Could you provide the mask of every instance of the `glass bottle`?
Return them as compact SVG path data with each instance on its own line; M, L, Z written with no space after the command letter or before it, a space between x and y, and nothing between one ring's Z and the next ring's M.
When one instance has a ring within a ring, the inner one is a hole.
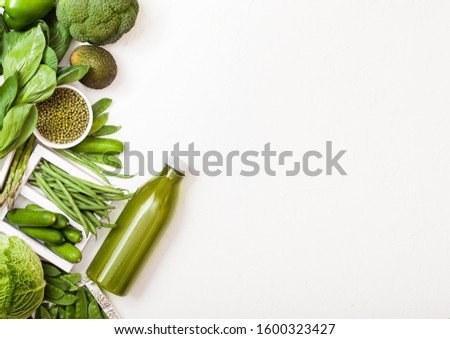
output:
M138 272L142 263L154 245L158 235L166 224L175 206L181 181L183 175L167 164L160 175L152 179L139 189L134 196L127 204L117 220L117 226L112 229L87 270L87 275L102 288L114 294L121 296L125 295L128 287Z

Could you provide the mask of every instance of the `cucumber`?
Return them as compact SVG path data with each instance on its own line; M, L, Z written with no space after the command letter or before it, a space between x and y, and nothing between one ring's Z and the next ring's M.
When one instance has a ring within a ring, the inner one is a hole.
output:
M64 236L66 240L74 244L81 242L81 241L83 238L82 233L78 230L71 226L69 226L62 230Z
M58 230L64 230L68 225L69 227L69 221L65 215L59 213L55 213L56 219L56 221L51 227Z
M8 221L15 226L41 227L46 227L50 226L54 224L56 220L55 214L47 211L41 211L25 209L13 209L8 212L6 216Z
M82 254L78 248L77 248L72 244L68 242L66 242L60 245L52 245L47 243L46 245L49 249L62 258L72 263L76 263L80 262L82 258Z
M59 230L63 230L65 228L69 225L69 221L65 215L58 213L54 213L56 217L56 221L55 222L51 227ZM46 211L46 210L39 206L34 204L30 204L26 206L26 209L37 211Z
M59 231L51 228L43 227L42 228L38 227L18 227L22 232L33 238L50 244L57 245L64 243L64 238L63 233Z

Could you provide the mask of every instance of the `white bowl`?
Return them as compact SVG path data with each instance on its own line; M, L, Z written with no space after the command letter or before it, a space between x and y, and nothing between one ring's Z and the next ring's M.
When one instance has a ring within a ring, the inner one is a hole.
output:
M68 85L61 85L56 88L66 88L70 89L74 91L82 97L86 104L88 108L88 124L86 129L80 137L73 141L69 143L65 143L63 144L59 143L55 143L48 140L39 132L37 128L35 129L34 134L39 141L41 143L46 146L50 148L59 149L65 149L73 147L78 144L86 138L92 126L93 122L93 113L92 108L86 96L78 89L72 86Z

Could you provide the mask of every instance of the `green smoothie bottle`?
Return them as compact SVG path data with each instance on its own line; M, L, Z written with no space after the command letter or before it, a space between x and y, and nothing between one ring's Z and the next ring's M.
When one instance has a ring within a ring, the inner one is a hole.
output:
M97 285L114 294L121 296L125 295L128 287L138 272L142 263L154 245L158 235L166 224L175 206L181 180L184 175L167 164L160 175L154 178L141 187L127 204L116 222L117 226L112 229L87 270L87 274Z

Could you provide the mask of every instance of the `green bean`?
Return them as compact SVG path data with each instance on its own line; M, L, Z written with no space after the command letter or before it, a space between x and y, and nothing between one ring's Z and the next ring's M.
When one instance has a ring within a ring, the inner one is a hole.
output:
M58 173L63 176L66 176L69 180L69 178L75 182L80 183L78 184L84 185L96 190L103 192L107 192L113 194L123 194L123 192L121 189L117 189L110 186L103 185L99 185L87 180L82 179L77 177L74 177L67 173L62 170L56 166L50 163L49 164L53 171Z
M55 193L47 184L38 173L34 173L34 175L41 189L51 201L65 213L71 217L72 219L76 219L76 215L69 209L66 206Z
M93 162L86 159L80 156L76 153L70 150L57 150L58 153L66 157L76 163L92 171L104 181L108 184L110 184L109 180L106 177L102 172L103 170L102 168Z
M92 222L94 226L99 227L101 227L102 226L100 221L94 216L94 214L88 211L84 211L85 216Z
M101 222L101 227L106 228L114 228L118 225L114 223L115 224L112 224Z
M85 220L91 233L94 234L95 238L97 236L97 232L96 227L94 224L89 218L85 217Z
M89 231L90 230L89 226L84 217L80 211L78 207L74 201L70 194L64 186L61 181L57 181L61 189L68 199L71 206L74 210L80 222L84 228L87 235Z
M129 194L118 196L109 195L105 194L100 195L100 198L104 200L105 201L117 201L131 199L133 196L134 198L135 193L129 193Z
M47 164L41 168L50 175L51 175L56 179L62 182L76 190L78 190L85 194L89 196L96 197L96 193L91 189L88 187L82 185L78 185L76 184L71 180L60 174L56 171L52 171L54 169Z

